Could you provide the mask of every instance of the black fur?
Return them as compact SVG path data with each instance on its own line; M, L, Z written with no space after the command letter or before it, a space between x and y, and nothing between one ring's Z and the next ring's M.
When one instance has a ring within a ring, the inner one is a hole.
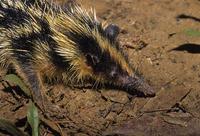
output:
M24 24L22 23L27 23L27 20L30 20L30 18L28 14L20 9L15 9L11 7L5 8L1 5L0 6L0 12L4 13L4 15L5 13L4 18L0 18L0 26L3 26L5 28L10 28L15 25L16 26Z

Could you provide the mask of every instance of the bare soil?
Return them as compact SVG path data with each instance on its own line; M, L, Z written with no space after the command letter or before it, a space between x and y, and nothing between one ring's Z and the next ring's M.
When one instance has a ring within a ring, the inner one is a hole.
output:
M99 19L106 22L117 24L121 29L119 37L120 45L124 52L126 52L132 65L137 68L156 90L156 96L152 98L140 98L130 95L125 92L118 90L98 89L100 90L84 89L75 89L69 88L59 85L47 86L50 88L47 94L52 103L57 106L54 112L55 116L49 116L49 122L42 121L41 128L41 135L51 136L61 134L62 129L62 135L86 136L103 135L142 136L200 136L200 36L188 35L187 32L192 29L196 30L200 30L200 0L135 0L81 0L80 2L86 9L95 8ZM0 90L0 117L9 120L22 129L26 122L28 98L21 93L8 89ZM56 125L59 133L51 129L56 129ZM7 135L0 131L0 135Z

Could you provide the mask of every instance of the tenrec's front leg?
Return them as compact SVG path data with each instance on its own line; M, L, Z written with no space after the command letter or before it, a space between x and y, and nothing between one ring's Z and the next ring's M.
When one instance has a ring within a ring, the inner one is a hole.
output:
M32 64L28 63L26 63L18 62L21 63L15 66L17 71L21 77L27 85L29 88L31 92L33 100L38 106L41 110L43 110L45 106L44 105L44 99L43 94L44 88L42 84L42 80L39 72L38 72L33 68Z

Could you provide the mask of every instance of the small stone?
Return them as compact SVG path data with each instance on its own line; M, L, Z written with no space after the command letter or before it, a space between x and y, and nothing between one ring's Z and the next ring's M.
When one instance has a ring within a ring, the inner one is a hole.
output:
M111 90L107 91L101 91L101 93L104 98L109 100L115 102L123 104L127 103L129 100L126 92L118 91L114 90Z

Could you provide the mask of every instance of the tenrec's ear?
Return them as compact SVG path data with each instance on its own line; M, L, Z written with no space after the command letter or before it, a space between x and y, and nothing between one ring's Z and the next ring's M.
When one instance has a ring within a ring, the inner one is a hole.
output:
M113 24L108 25L105 29L106 35L108 36L113 40L115 40L117 37L120 31L120 29L117 25Z

